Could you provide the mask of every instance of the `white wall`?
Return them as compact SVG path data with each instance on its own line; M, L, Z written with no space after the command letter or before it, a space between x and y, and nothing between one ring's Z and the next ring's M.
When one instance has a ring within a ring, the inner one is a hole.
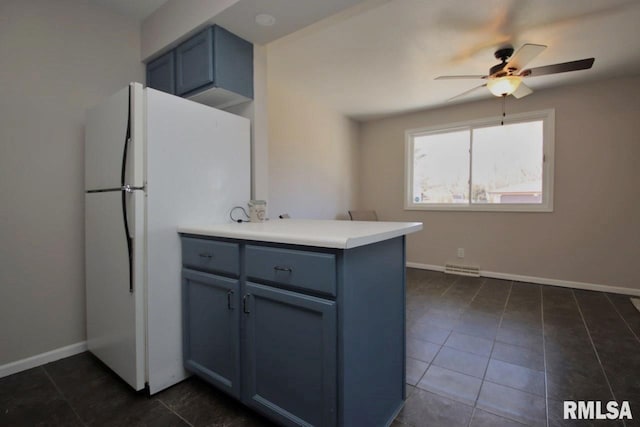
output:
M267 104L267 51L266 46L254 45L254 101L227 108L226 111L242 116L251 120L251 198L266 200L269 194L268 175L268 127Z
M452 261L478 265L482 270L556 280L619 287L638 292L640 288L640 270L636 264L640 251L640 170L637 163L640 158L640 76L541 91L519 100L508 98L506 114L555 108L555 176L554 211L550 213L469 212L407 211L403 209L404 151L404 131L409 129L494 116L501 110L501 100L493 99L403 115L364 123L361 129L361 202L377 211L384 220L423 221L424 229L408 238L408 260L416 263L440 266ZM455 259L458 247L466 248L466 257L463 261Z
M333 219L346 219L348 209L357 208L358 176L359 161L358 156L358 123L318 103L282 80L268 68L269 168L269 189L268 210L270 218L277 218L278 214L287 213L294 218Z
M0 102L0 244L0 365L85 340L83 156L83 127L85 110L129 82L143 80L143 69L140 60L140 31L137 23L90 4L85 0L3 0L0 4Z
M142 24L141 59L147 60L159 51L185 38L196 29L203 26L222 11L240 0L168 0L165 4L145 19Z

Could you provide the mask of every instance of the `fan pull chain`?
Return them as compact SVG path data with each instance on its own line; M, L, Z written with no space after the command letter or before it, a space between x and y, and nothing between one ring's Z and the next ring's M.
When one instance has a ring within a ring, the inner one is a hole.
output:
M501 126L505 125L504 124L504 119L506 116L506 94L505 94L503 95L502 96L502 115Z

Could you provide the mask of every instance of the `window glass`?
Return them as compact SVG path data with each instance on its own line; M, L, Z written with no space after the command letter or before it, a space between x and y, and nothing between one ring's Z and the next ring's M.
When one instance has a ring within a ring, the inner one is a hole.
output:
M491 118L429 128L410 130L406 132L406 151L405 209L445 210L526 211L553 212L553 190L554 110L540 111L513 115L503 122L503 118Z
M423 135L414 138L414 166L413 199L415 203L439 204L464 203L469 203L469 130L462 131Z
M543 121L538 121L529 122L473 129L472 152L472 203L531 203L538 204L542 202L543 142Z

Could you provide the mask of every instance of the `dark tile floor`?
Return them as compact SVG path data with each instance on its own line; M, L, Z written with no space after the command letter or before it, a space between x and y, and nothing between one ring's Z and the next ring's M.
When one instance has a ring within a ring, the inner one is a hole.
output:
M625 296L482 278L470 278L408 268L407 327L407 402L392 426L465 426L556 426L573 425L640 426L640 314ZM199 380L192 378L149 398L133 391L91 355L85 353L0 379L0 426L273 426L270 422ZM562 400L630 401L634 420L616 421L570 422L562 419Z
M429 271L408 269L407 326L407 368L408 400L394 423L398 426L551 426L578 425L633 426L640 425L640 312L634 308L627 296L492 279L451 276ZM563 400L629 401L634 419L621 421L568 421L563 419Z

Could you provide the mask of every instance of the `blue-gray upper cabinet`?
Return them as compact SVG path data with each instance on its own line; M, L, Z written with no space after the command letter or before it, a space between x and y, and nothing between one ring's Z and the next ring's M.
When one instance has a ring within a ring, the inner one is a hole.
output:
M148 63L146 69L146 81L148 87L172 94L176 94L175 87L175 53L173 50L165 54Z
M183 354L185 368L239 399L240 397L240 344L239 340L240 328L240 285L238 280L192 270L184 269L182 274L183 334Z
M246 286L243 307L246 329L246 340L243 354L244 390L244 402L260 411L267 413L282 425L303 426L335 426L337 422L337 343L336 302L272 287L249 282Z
M242 97L246 100L253 99L253 45L247 41L218 26L212 26L197 34L181 44L175 49L176 57L176 95L190 97L211 88L220 89Z

